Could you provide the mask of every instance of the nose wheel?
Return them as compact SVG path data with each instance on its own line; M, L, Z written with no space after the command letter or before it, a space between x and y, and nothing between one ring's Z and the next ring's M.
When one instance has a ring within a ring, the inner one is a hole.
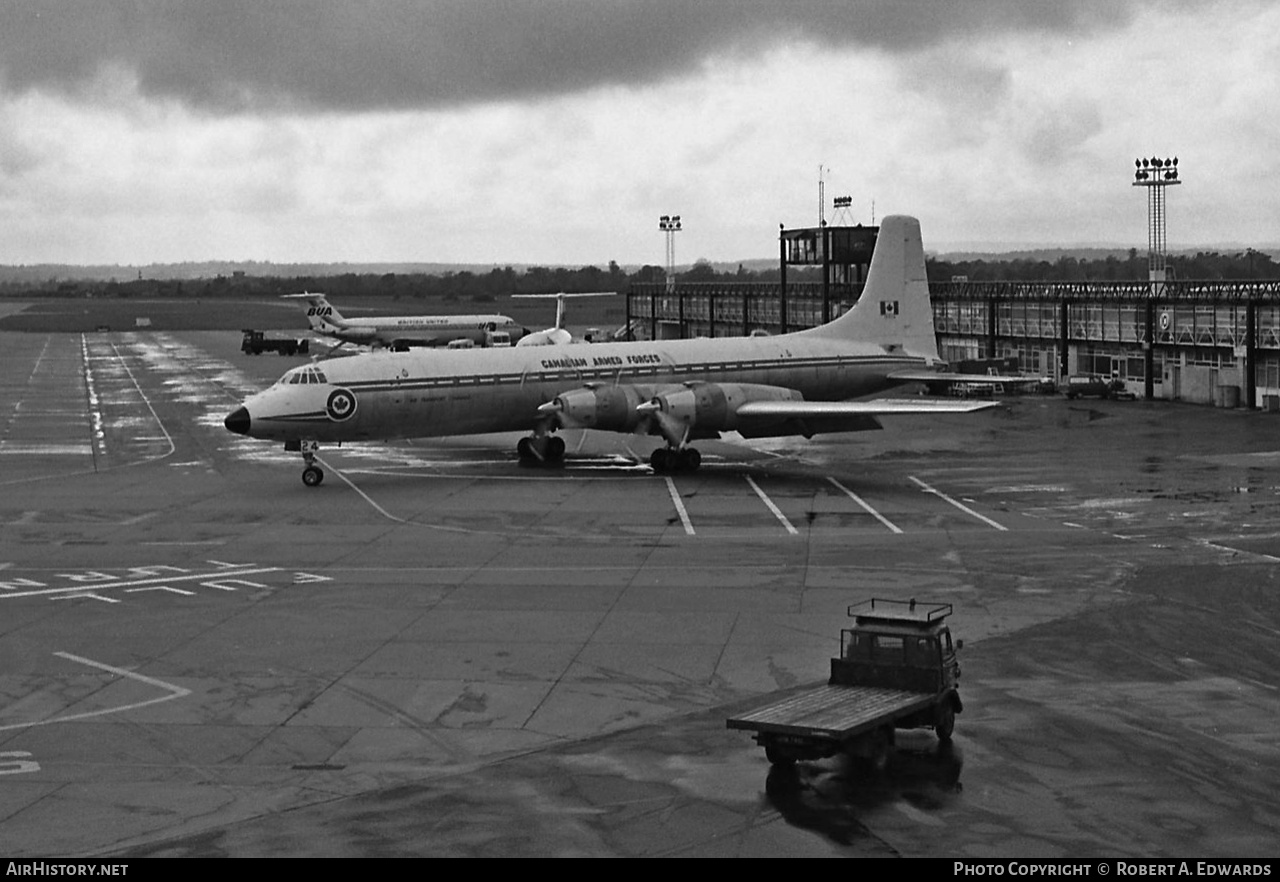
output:
M309 487L315 487L320 485L324 478L324 471L317 465L316 454L318 450L318 442L312 441L299 441L297 442L286 442L285 451L300 451L304 462L302 478L304 484Z

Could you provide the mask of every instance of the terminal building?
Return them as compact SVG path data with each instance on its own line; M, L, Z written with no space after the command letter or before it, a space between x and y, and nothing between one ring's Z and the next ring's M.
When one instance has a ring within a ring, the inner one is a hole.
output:
M1137 396L1216 405L1280 410L1280 281L1201 281L1172 279L1155 282L970 282L963 280L929 280L940 356L950 362L1012 360L1023 373L1060 380L1069 375L1087 373L1122 379ZM877 226L823 224L815 228L781 229L778 282L668 283L633 284L627 298L627 327L650 339L776 334L819 325L848 309L859 297L876 240ZM808 279L793 280L802 268Z

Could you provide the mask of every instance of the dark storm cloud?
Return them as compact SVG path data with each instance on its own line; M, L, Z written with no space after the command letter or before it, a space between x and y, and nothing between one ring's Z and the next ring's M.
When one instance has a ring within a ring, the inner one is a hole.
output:
M86 88L104 70L124 70L136 76L143 93L215 111L291 107L324 110L445 107L485 101L560 95L602 85L641 85L686 74L716 55L747 55L783 41L804 40L827 47L868 46L895 51L918 49L952 37L996 31L1055 31L1079 33L1124 22L1136 0L671 0L333 0L327 3L298 0L95 0L79 3L50 0L0 0L0 88L10 91L37 89L74 93Z

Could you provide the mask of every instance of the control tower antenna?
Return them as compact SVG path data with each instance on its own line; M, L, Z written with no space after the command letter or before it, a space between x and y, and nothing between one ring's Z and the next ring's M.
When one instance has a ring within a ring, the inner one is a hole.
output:
M824 187L825 189L824 176L824 166L820 164L819 167L818 192L818 224L821 228L825 223L825 217L824 212L825 200Z

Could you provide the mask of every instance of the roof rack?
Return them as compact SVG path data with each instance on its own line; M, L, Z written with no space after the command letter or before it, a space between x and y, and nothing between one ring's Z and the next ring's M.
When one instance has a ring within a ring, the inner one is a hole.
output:
M864 620L876 620L928 624L942 620L953 612L952 604L932 601L919 601L914 598L908 601L879 598L873 598L848 606L847 614L860 622Z

